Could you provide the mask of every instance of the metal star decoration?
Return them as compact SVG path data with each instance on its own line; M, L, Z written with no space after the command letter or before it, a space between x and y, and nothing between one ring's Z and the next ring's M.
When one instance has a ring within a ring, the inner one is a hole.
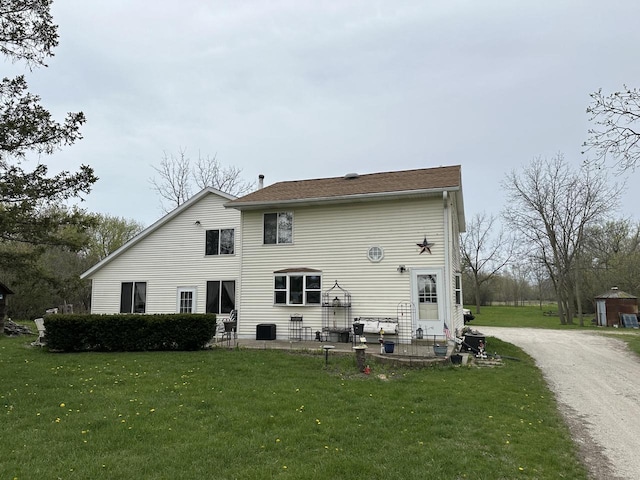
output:
M431 254L431 247L435 244L428 242L426 235L422 243L418 243L417 246L421 248L420 252L418 253L421 254L425 252L425 251Z

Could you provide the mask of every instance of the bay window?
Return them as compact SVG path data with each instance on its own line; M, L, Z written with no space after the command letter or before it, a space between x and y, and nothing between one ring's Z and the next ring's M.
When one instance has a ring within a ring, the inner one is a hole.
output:
M321 302L321 277L318 272L309 273L305 272L276 272L274 279L274 303L278 305L319 305Z

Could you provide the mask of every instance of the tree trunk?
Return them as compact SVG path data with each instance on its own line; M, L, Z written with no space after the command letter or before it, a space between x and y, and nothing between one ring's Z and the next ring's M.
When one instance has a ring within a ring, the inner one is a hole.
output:
M477 275L474 275L475 298L475 304L476 310L475 308L475 313L478 314L480 313L480 285L478 281Z
M557 301L558 309L558 313L561 325L566 325L565 318L563 302L560 295L560 292L558 292L558 297Z
M576 269L575 282L575 292L577 307L577 313L579 320L579 324L582 328L584 325L584 317L582 309L581 290L580 286L579 269Z

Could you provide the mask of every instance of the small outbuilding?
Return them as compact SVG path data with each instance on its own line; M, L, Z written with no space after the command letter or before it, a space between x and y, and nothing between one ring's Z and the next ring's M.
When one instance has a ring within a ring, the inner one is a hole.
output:
M600 326L620 326L620 314L638 314L638 298L632 295L618 289L618 287L612 287L609 291L595 297L596 305L597 324Z
M8 295L15 294L12 290L1 282L0 283L0 335L4 333L4 319L6 315L7 309L7 301Z
M8 295L14 294L14 293L11 289L1 282L0 283L0 307L6 307L7 303L6 301Z

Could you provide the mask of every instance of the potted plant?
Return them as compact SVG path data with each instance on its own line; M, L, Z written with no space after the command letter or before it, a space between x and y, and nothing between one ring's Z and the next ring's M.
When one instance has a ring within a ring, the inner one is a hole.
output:
M448 347L445 339L445 343L444 345L440 345L440 344L436 342L436 335L434 335L433 338L433 346L434 354L437 356L441 357L445 357L447 353Z
M443 357L445 357L447 353L448 347L445 343L445 345L441 345L437 343L434 343L433 349L436 356Z

